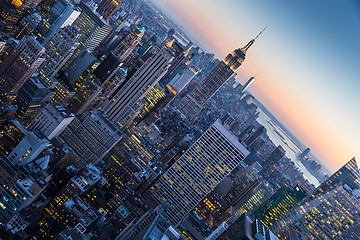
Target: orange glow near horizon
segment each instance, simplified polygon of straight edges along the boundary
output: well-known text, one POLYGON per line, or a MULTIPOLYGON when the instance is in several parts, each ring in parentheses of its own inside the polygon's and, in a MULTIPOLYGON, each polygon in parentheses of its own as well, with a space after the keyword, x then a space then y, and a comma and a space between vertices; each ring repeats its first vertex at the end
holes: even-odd
MULTIPOLYGON (((306 145, 309 146, 321 162, 329 169, 333 171, 337 170, 353 157, 352 153, 357 153, 355 144, 351 145, 345 135, 341 133, 339 126, 335 126, 327 119, 328 115, 323 115, 319 110, 314 108, 303 100, 305 96, 297 89, 286 81, 286 76, 293 75, 302 70, 293 63, 288 63, 287 59, 283 59, 278 63, 278 67, 283 65, 282 69, 272 69, 272 65, 267 62, 263 52, 256 47, 257 42, 264 48, 264 43, 260 44, 261 36, 254 45, 249 51, 246 59, 238 71, 242 83, 252 76, 259 74, 254 82, 249 89, 274 115, 306 145)), ((201 44, 205 44, 209 51, 214 52, 219 59, 223 59, 226 55, 235 49, 243 47, 251 38, 256 36, 257 32, 260 28, 255 30, 248 24, 240 24, 239 28, 235 31, 231 29, 232 25, 222 24, 224 19, 217 19, 216 16, 224 16, 220 4, 218 9, 205 9, 209 12, 198 11, 201 4, 205 5, 204 1, 195 2, 188 0, 181 1, 164 1, 164 5, 173 10, 182 20, 184 24, 191 27, 191 32, 195 34, 201 44), (211 12, 220 11, 219 15, 213 14, 213 18, 209 18, 211 12), (243 32, 246 36, 238 35, 243 32)), ((266 49, 273 49, 278 48, 274 52, 282 47, 278 42, 274 42, 268 41, 266 49)))

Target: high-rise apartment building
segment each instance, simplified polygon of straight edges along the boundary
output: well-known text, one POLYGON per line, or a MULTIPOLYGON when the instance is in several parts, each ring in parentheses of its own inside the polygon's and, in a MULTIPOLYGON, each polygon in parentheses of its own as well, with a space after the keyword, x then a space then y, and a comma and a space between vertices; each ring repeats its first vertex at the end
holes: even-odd
POLYGON ((108 104, 103 108, 109 118, 122 128, 126 127, 133 120, 140 109, 140 101, 152 88, 166 72, 170 62, 172 61, 173 57, 167 48, 164 48, 149 60, 136 72, 132 78, 128 80, 125 84, 121 84, 114 92, 108 104))
POLYGON ((177 108, 187 117, 191 119, 195 118, 198 113, 200 112, 204 105, 223 85, 234 73, 240 66, 245 59, 246 53, 261 33, 249 42, 247 45, 242 48, 234 50, 234 51, 226 56, 224 60, 219 63, 207 76, 200 84, 197 88, 187 95, 177 104, 177 108))
POLYGON ((103 0, 98 6, 97 10, 96 10, 99 14, 105 18, 105 20, 109 21, 111 16, 113 15, 120 6, 120 1, 118 0, 103 0))
POLYGON ((12 52, 11 52, 0 66, 0 103, 6 101, 8 102, 12 100, 16 97, 16 94, 19 90, 41 64, 44 60, 45 54, 45 48, 33 37, 26 36, 21 40, 12 52))
POLYGON ((355 221, 360 218, 359 185, 360 176, 355 158, 353 158, 324 182, 310 195, 302 201, 273 225, 271 229, 280 239, 290 239, 289 237, 292 232, 296 232, 306 239, 312 239, 316 240, 325 239, 341 239, 343 233, 347 233, 358 226, 355 221))
POLYGON ((170 201, 171 205, 168 211, 168 219, 173 225, 177 224, 208 194, 246 157, 249 153, 240 143, 236 137, 234 136, 217 120, 164 174, 151 188, 148 193, 158 202, 170 201))
POLYGON ((46 137, 50 140, 60 135, 63 130, 69 125, 74 118, 75 118, 73 114, 68 115, 64 107, 60 105, 56 105, 49 103, 41 110, 28 126, 28 130, 34 131, 36 130, 41 132, 46 137))
POLYGON ((57 81, 53 80, 56 74, 71 56, 79 44, 77 40, 80 36, 76 28, 72 26, 65 26, 54 33, 49 40, 44 46, 46 50, 45 59, 38 69, 40 81, 48 87, 53 88, 56 86, 57 81))
POLYGON ((122 62, 132 53, 135 48, 140 42, 144 34, 145 30, 143 27, 139 27, 141 28, 133 28, 131 32, 126 35, 115 48, 113 52, 119 59, 122 62))

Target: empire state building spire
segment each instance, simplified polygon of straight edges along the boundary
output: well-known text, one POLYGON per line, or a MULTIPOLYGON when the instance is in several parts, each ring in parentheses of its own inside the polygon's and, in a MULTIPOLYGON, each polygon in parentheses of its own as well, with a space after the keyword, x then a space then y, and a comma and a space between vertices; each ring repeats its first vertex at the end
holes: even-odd
POLYGON ((264 32, 267 27, 265 27, 256 37, 249 41, 249 43, 242 48, 241 49, 245 54, 246 52, 253 44, 258 37, 264 32))

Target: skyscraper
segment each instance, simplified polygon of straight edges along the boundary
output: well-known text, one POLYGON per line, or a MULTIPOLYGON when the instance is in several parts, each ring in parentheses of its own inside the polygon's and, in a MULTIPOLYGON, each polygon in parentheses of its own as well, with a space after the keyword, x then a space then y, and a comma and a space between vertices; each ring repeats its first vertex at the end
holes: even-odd
POLYGON ((44 61, 38 69, 40 81, 48 87, 54 88, 57 82, 53 80, 56 74, 71 56, 74 51, 79 44, 77 40, 80 36, 76 28, 72 26, 67 26, 62 28, 55 32, 49 40, 45 45, 46 53, 44 61))
POLYGON ((41 21, 34 31, 33 33, 36 38, 40 42, 45 45, 53 33, 61 28, 71 25, 81 13, 72 5, 68 2, 64 0, 58 0, 51 8, 41 20, 41 21))
POLYGON ((289 235, 293 232, 297 232, 305 239, 337 239, 341 237, 343 233, 357 227, 356 221, 360 216, 359 187, 359 173, 357 164, 355 158, 353 158, 324 182, 310 195, 302 201, 273 225, 271 229, 275 233, 282 239, 289 239, 289 235))
POLYGON ((122 128, 125 127, 133 120, 140 109, 139 101, 145 96, 158 81, 167 70, 168 65, 172 61, 173 57, 167 48, 163 48, 154 56, 150 59, 135 73, 133 77, 123 84, 121 84, 113 94, 109 102, 104 108, 104 110, 109 118, 122 128))
POLYGON ((262 32, 261 32, 245 46, 242 48, 234 50, 234 51, 226 56, 224 60, 219 63, 200 84, 197 88, 187 95, 177 104, 177 108, 186 116, 190 119, 193 119, 200 112, 204 105, 223 85, 234 73, 240 66, 245 59, 246 53, 247 51, 253 44, 262 32))
POLYGON ((94 164, 102 160, 109 151, 120 141, 122 134, 120 130, 104 115, 102 111, 91 111, 78 116, 64 129, 60 136, 73 150, 68 163, 72 164, 81 169, 87 164, 91 163, 94 164))
POLYGON ((11 52, 0 66, 0 103, 13 100, 15 98, 18 91, 23 85, 31 76, 44 60, 45 54, 45 48, 33 37, 25 36, 19 43, 12 52, 11 52))
POLYGON ((242 93, 243 95, 246 90, 255 79, 255 77, 251 77, 242 87, 241 91, 241 95, 242 93))
POLYGON ((116 11, 120 6, 120 1, 118 0, 103 0, 99 5, 96 11, 108 21, 110 18, 116 11))
POLYGON ((262 168, 261 174, 264 174, 269 175, 277 169, 279 160, 284 156, 286 152, 280 144, 266 159, 262 164, 263 170, 262 168))
POLYGON ((135 28, 123 38, 113 51, 113 52, 120 60, 122 62, 132 53, 135 48, 140 42, 144 34, 145 30, 143 27, 139 27, 141 28, 135 28))
POLYGON ((258 208, 254 214, 256 218, 260 220, 261 222, 267 229, 275 223, 279 219, 291 209, 305 197, 306 197, 306 193, 298 186, 293 187, 286 183, 258 208))
POLYGON ((33 120, 27 128, 32 131, 38 130, 39 131, 50 140, 59 135, 71 122, 74 118, 74 114, 66 115, 65 108, 60 105, 54 105, 51 103, 49 103, 41 110, 33 120))
POLYGON ((68 68, 81 53, 85 50, 92 52, 100 43, 110 32, 112 28, 111 27, 108 22, 103 19, 99 14, 94 12, 88 5, 81 1, 78 7, 81 13, 79 17, 75 21, 72 25, 79 29, 80 38, 77 40, 80 44, 68 61, 61 70, 65 71, 65 70, 69 71, 74 68, 77 66, 72 66, 69 70, 68 68))
POLYGON ((27 125, 31 119, 35 116, 37 112, 41 107, 41 103, 45 97, 49 94, 49 90, 36 78, 31 77, 30 79, 26 81, 22 88, 18 91, 18 95, 12 103, 18 107, 16 114, 19 119, 20 118, 23 124, 27 125))
POLYGON ((170 201, 172 205, 168 211, 168 216, 169 220, 173 225, 177 224, 211 191, 250 153, 239 143, 237 138, 234 136, 217 120, 164 174, 151 188, 148 193, 158 202, 170 201))

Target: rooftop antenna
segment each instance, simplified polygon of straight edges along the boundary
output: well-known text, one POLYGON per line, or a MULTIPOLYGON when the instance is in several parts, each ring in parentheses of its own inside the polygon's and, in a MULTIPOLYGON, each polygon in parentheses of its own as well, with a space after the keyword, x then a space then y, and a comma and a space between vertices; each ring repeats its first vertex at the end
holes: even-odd
POLYGON ((255 40, 266 30, 267 26, 253 39, 255 40))

